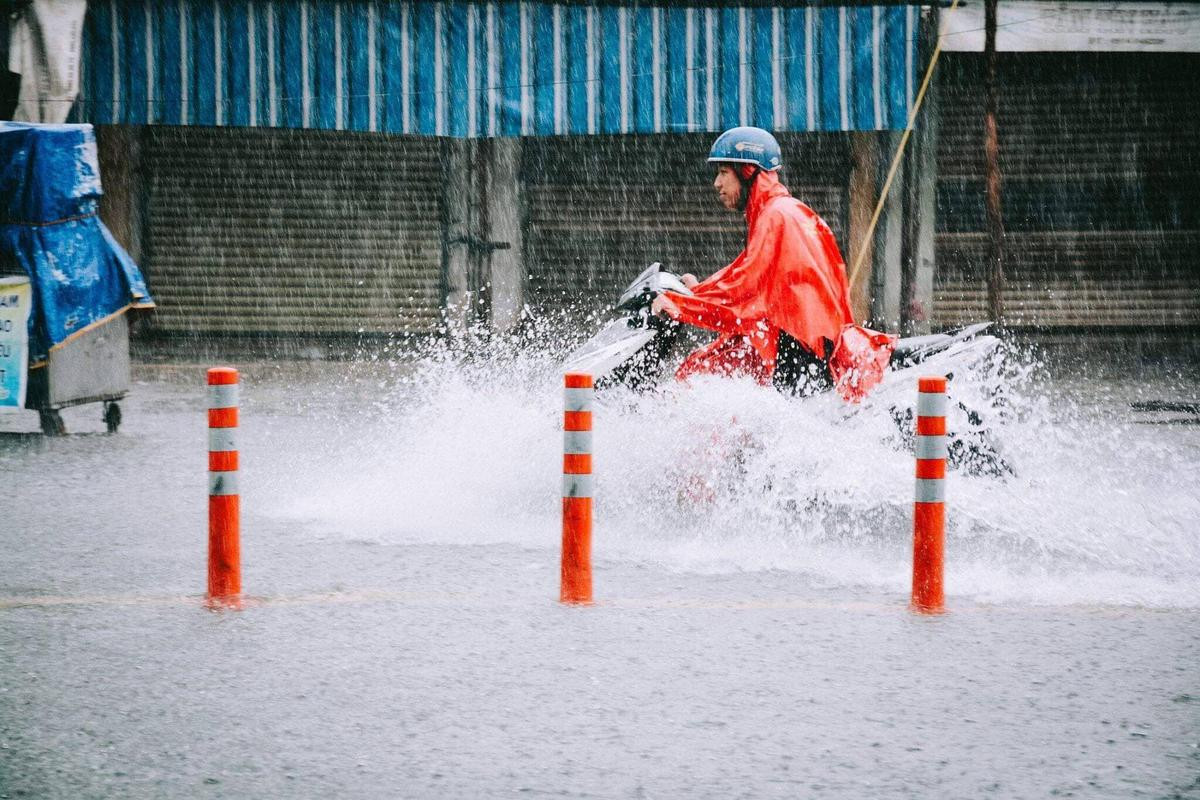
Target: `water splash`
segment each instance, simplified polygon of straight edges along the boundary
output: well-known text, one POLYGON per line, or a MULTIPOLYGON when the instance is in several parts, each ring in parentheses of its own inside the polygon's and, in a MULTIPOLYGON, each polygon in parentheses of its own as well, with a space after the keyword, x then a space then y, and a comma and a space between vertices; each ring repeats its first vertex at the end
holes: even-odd
MULTIPOLYGON (((915 371, 892 374, 863 406, 849 407, 832 395, 799 400, 747 382, 710 379, 639 395, 616 388, 600 395, 595 434, 597 558, 629 560, 687 572, 786 570, 813 586, 851 586, 905 593, 908 585, 913 464, 901 419, 915 398, 915 371)), ((1200 436, 1130 423, 1115 398, 1084 400, 1064 397, 1037 358, 1004 346, 995 355, 964 366, 951 355, 920 368, 923 375, 952 370, 950 429, 987 428, 1008 469, 999 475, 952 471, 948 483, 947 592, 985 602, 1200 607, 1200 491, 1200 436)), ((388 380, 367 420, 345 423, 327 446, 325 472, 302 493, 286 492, 287 477, 271 491, 282 498, 274 512, 308 520, 337 535, 388 543, 425 542, 458 545, 505 542, 536 548, 557 548, 561 402, 559 360, 575 341, 555 325, 531 325, 518 335, 488 338, 472 331, 448 340, 397 343, 395 355, 372 354, 388 380), (418 351, 416 362, 397 354, 418 351)))

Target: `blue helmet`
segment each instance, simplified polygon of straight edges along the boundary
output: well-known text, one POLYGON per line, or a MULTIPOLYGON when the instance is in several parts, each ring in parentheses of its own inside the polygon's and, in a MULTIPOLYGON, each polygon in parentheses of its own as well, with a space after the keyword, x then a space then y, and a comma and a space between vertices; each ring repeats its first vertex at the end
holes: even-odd
POLYGON ((707 162, 728 162, 753 164, 765 171, 776 171, 782 166, 780 146, 772 134, 763 129, 755 127, 736 127, 723 132, 713 143, 707 162))

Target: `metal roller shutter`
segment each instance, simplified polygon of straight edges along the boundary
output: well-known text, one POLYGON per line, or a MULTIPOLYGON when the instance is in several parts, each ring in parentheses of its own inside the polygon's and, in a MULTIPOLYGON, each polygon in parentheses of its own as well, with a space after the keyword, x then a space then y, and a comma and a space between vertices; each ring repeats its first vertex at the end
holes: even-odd
POLYGON ((437 324, 443 300, 441 162, 438 141, 359 133, 233 128, 156 127, 148 129, 143 158, 147 176, 145 269, 158 306, 153 325, 164 333, 254 333, 318 335, 430 330, 437 324))
MULTIPOLYGON (((667 269, 706 276, 733 259, 744 245, 744 221, 721 206, 712 189, 713 171, 705 162, 713 136, 709 134, 531 139, 525 143, 522 168, 526 191, 526 244, 530 302, 546 311, 576 305, 585 309, 604 307, 647 264, 660 260, 667 269)), ((795 195, 823 216, 843 244, 846 229, 849 158, 844 136, 780 136, 785 162, 782 178, 795 195)))
MULTIPOLYGON (((1020 54, 1001 54, 998 116, 1005 225, 1005 306, 1009 324, 1024 326, 1200 326, 1200 271, 1194 255, 1200 247, 1200 130, 1193 112, 1200 104, 1200 57, 1189 54, 1020 54)), ((984 274, 987 245, 984 204, 982 56, 954 53, 940 66, 941 110, 938 157, 938 220, 935 313, 938 324, 952 326, 986 318, 984 274)))

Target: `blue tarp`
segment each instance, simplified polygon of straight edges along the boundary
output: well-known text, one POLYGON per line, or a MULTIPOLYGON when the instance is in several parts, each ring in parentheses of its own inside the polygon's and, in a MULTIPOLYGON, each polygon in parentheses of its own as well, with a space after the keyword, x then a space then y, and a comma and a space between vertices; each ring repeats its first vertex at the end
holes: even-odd
POLYGON ((154 306, 139 268, 102 223, 98 215, 98 199, 102 193, 94 132, 90 124, 47 125, 27 123, 0 122, 0 274, 27 274, 33 286, 33 308, 29 325, 30 364, 44 362, 50 350, 91 326, 131 307, 149 308, 154 306))

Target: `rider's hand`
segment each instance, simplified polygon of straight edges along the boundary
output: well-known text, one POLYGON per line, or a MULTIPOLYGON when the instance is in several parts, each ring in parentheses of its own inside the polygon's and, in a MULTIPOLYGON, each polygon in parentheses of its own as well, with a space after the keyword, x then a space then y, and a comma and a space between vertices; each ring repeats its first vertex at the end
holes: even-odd
POLYGON ((664 313, 673 318, 677 316, 679 312, 677 305, 664 293, 657 296, 653 301, 651 307, 651 312, 656 315, 664 313))
POLYGON ((686 273, 680 276, 680 280, 687 288, 691 289, 695 287, 699 282, 695 275, 690 273, 686 273))

